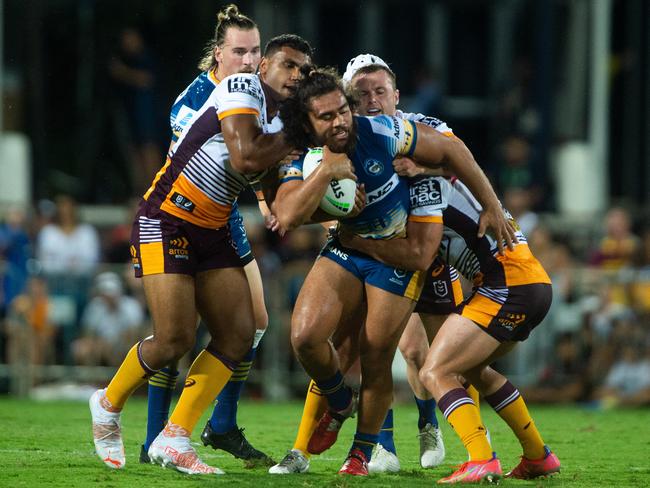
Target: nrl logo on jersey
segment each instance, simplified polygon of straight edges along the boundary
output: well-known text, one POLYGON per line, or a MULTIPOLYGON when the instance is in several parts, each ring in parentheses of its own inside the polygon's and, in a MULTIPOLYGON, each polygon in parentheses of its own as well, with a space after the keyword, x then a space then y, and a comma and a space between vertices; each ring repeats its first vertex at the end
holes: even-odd
POLYGON ((378 175, 382 173, 384 168, 383 164, 379 161, 375 159, 368 159, 364 161, 363 167, 366 173, 372 176, 378 175))

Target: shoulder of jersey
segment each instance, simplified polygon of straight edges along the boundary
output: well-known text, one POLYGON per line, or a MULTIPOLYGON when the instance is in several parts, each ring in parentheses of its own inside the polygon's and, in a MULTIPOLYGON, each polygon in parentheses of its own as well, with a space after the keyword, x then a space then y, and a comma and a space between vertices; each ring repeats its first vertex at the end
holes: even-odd
POLYGON ((400 122, 398 121, 398 117, 386 115, 380 115, 372 117, 362 117, 358 118, 367 122, 359 123, 359 128, 361 128, 365 125, 372 133, 389 137, 395 137, 397 131, 399 131, 400 122))
POLYGON ((239 93, 243 93, 251 95, 257 98, 263 96, 259 77, 255 74, 239 73, 226 77, 219 83, 218 88, 221 92, 232 93, 230 94, 239 93))

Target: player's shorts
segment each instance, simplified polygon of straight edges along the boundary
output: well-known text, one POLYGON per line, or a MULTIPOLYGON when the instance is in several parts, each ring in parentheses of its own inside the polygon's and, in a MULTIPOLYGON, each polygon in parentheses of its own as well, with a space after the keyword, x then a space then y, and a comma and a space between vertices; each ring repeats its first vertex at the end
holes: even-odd
POLYGON ((237 203, 235 203, 232 208, 231 214, 228 223, 229 224, 232 242, 241 261, 243 267, 254 260, 254 256, 247 235, 243 221, 243 219, 238 209, 237 203))
POLYGON ((415 308, 414 312, 438 315, 447 315, 455 311, 459 305, 463 302, 463 293, 459 276, 457 270, 447 265, 440 257, 436 256, 432 264, 425 274, 424 286, 420 297, 415 308))
POLYGON ((458 313, 476 323, 494 338, 501 342, 522 341, 526 339, 530 333, 545 317, 550 307, 552 299, 552 286, 547 283, 536 283, 505 287, 494 287, 482 286, 475 289, 473 293, 459 308, 458 313))
POLYGON ((319 256, 329 258, 351 273, 361 281, 396 295, 404 296, 413 300, 417 300, 422 292, 424 273, 404 270, 386 265, 360 252, 344 247, 335 239, 329 239, 319 256))
POLYGON ((195 275, 199 272, 208 270, 243 266, 232 242, 229 226, 225 226, 218 229, 209 229, 200 227, 171 215, 143 200, 135 217, 132 230, 130 251, 136 277, 162 273, 195 275))

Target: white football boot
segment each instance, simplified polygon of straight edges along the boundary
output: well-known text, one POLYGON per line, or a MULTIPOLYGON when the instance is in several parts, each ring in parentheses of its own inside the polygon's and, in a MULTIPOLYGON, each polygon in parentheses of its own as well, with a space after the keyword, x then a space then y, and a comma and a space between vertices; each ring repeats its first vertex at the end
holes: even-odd
POLYGON ((89 404, 92 420, 93 439, 96 453, 106 466, 113 469, 122 469, 125 465, 125 456, 123 443, 121 435, 120 413, 111 412, 107 410, 101 405, 101 401, 105 396, 105 389, 94 391, 89 400, 89 404))
POLYGON ((168 423, 164 430, 159 434, 150 446, 148 451, 148 455, 152 464, 156 464, 174 469, 180 472, 191 475, 198 474, 212 475, 213 474, 225 474, 222 470, 218 468, 210 466, 201 460, 195 450, 190 444, 189 432, 178 425, 168 423))
POLYGON ((295 474, 306 473, 309 469, 310 463, 309 459, 299 450, 293 449, 288 451, 284 458, 277 464, 269 468, 269 474, 295 474))
POLYGON ((445 457, 445 449, 441 429, 432 425, 431 423, 427 423, 420 431, 418 435, 420 444, 420 463, 423 468, 432 468, 441 464, 445 457))
POLYGON ((368 464, 368 471, 373 474, 382 473, 396 473, 400 471, 401 466, 397 455, 386 449, 379 443, 375 446, 370 461, 368 464))

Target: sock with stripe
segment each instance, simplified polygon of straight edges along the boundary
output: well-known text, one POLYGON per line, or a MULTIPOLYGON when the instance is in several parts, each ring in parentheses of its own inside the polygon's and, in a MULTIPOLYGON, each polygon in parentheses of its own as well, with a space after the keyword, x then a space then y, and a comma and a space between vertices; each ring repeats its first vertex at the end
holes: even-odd
POLYGON ((379 433, 378 442, 380 444, 388 451, 396 455, 396 450, 394 442, 393 432, 394 432, 393 414, 393 410, 394 409, 390 408, 387 413, 386 417, 379 433))
POLYGON ((140 353, 141 347, 144 341, 140 341, 132 347, 126 356, 121 365, 109 384, 106 390, 106 398, 115 409, 121 409, 124 405, 132 393, 140 386, 146 382, 149 377, 154 375, 157 371, 149 368, 142 358, 140 353))
POLYGON ((169 418, 169 422, 181 427, 191 434, 201 415, 223 388, 230 378, 237 364, 214 351, 204 349, 196 358, 191 366, 186 379, 184 389, 174 410, 169 418))
POLYGON ((485 396, 485 400, 510 427, 517 437, 524 451, 524 457, 531 460, 537 460, 545 456, 544 443, 538 431, 532 418, 529 413, 526 405, 517 388, 508 381, 501 388, 491 395, 485 396))
POLYGON ((418 424, 418 429, 424 428, 427 423, 431 423, 434 427, 438 427, 438 421, 435 412, 436 403, 434 399, 422 400, 414 396, 415 401, 417 405, 419 413, 418 424))
POLYGON ((214 432, 218 434, 223 434, 237 428, 237 417, 238 403, 245 383, 247 379, 261 339, 265 332, 265 329, 256 331, 255 338, 251 348, 234 371, 232 376, 217 398, 216 404, 209 422, 214 432))
POLYGON ((178 377, 178 371, 176 363, 160 370, 156 374, 149 378, 148 385, 147 431, 144 446, 146 452, 150 445, 164 427, 168 418, 171 401, 178 377))
POLYGON ((369 434, 356 431, 353 442, 351 447, 350 452, 355 449, 361 450, 364 454, 368 463, 371 459, 373 447, 377 444, 379 435, 377 434, 369 434))
POLYGON ((439 399, 438 406, 441 411, 463 443, 469 454, 471 461, 477 461, 492 459, 492 449, 487 439, 484 426, 482 424, 478 411, 476 407, 464 388, 456 388, 448 392, 439 399))
POLYGON ((307 449, 308 444, 311 437, 317 426, 320 419, 327 409, 328 403, 326 398, 312 379, 309 385, 301 419, 297 435, 294 444, 293 449, 301 451, 305 456, 309 458, 310 454, 307 449))
POLYGON ((343 375, 338 369, 334 376, 321 381, 321 380, 315 382, 321 392, 327 397, 329 408, 335 411, 341 411, 348 407, 352 399, 352 392, 351 388, 345 385, 343 375))

